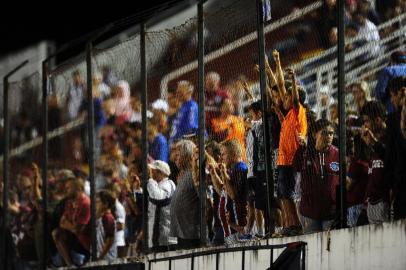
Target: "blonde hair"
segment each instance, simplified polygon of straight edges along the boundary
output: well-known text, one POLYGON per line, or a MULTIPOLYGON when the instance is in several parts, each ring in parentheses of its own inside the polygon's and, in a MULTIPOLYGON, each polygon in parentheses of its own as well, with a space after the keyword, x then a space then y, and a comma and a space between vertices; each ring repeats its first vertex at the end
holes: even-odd
POLYGON ((362 80, 362 81, 355 83, 354 86, 358 87, 364 94, 366 101, 371 101, 371 96, 369 84, 366 81, 362 80))
POLYGON ((223 142, 221 145, 226 149, 230 156, 231 155, 240 158, 242 157, 242 153, 243 153, 241 144, 240 143, 238 140, 232 139, 233 140, 228 140, 223 142))

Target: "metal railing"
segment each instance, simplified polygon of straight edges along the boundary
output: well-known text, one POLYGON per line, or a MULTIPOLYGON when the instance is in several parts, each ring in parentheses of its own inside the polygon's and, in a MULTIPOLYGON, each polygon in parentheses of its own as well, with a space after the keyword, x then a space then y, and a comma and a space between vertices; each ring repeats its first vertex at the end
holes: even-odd
POLYGON ((300 269, 304 270, 306 265, 306 251, 307 243, 303 242, 295 242, 293 243, 284 244, 276 245, 270 245, 268 244, 264 245, 250 246, 232 247, 206 250, 198 252, 194 252, 182 255, 175 256, 171 256, 163 258, 151 259, 147 262, 148 266, 148 270, 152 270, 153 264, 164 262, 168 262, 168 270, 176 269, 172 267, 172 262, 178 260, 190 259, 191 270, 196 269, 195 265, 195 259, 199 257, 205 256, 216 255, 215 261, 216 259, 215 268, 212 270, 220 270, 220 256, 223 254, 241 252, 241 270, 246 270, 246 253, 250 251, 255 252, 261 250, 269 250, 269 269, 274 269, 275 263, 275 250, 281 249, 294 248, 300 248, 301 257, 300 262, 300 269))

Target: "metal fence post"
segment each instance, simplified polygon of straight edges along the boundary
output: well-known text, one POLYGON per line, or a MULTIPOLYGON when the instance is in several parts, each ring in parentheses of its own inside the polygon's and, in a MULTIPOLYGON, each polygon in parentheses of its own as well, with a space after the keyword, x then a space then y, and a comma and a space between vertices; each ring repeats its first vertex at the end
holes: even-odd
POLYGON ((3 265, 3 269, 7 269, 8 265, 9 257, 8 259, 9 252, 7 248, 7 242, 6 240, 7 236, 8 222, 9 222, 8 218, 9 184, 9 170, 10 148, 10 128, 9 105, 9 87, 8 78, 19 70, 28 63, 28 59, 19 65, 14 69, 7 74, 3 79, 3 87, 4 91, 3 104, 4 128, 3 130, 4 134, 3 172, 3 197, 2 218, 1 239, 0 258, 3 260, 0 265, 3 265))
POLYGON ((143 223, 144 243, 143 247, 144 253, 147 253, 149 249, 148 244, 149 235, 148 228, 148 193, 147 189, 148 173, 147 163, 148 155, 148 151, 147 130, 148 126, 147 121, 147 106, 148 102, 147 91, 147 81, 146 58, 146 44, 145 40, 146 32, 146 26, 144 22, 139 26, 141 27, 140 36, 141 76, 141 89, 142 95, 141 99, 142 107, 142 168, 142 176, 143 198, 143 223))
POLYGON ((206 235, 206 188, 204 163, 205 155, 205 144, 204 140, 205 134, 205 109, 204 111, 205 103, 204 76, 204 24, 203 5, 203 1, 199 1, 198 6, 198 93, 199 101, 198 105, 199 109, 198 111, 199 117, 198 141, 199 147, 199 169, 200 191, 200 237, 201 245, 205 246, 207 242, 206 235))
POLYGON ((94 141, 95 130, 94 129, 94 109, 93 100, 92 77, 92 53, 93 47, 92 40, 86 44, 86 58, 87 80, 87 106, 88 114, 87 112, 88 130, 88 141, 89 145, 88 152, 89 176, 90 184, 91 214, 91 218, 90 222, 91 226, 91 254, 92 260, 96 260, 97 256, 97 250, 96 227, 96 208, 95 171, 94 148, 95 148, 94 141))
POLYGON ((269 117, 268 111, 267 96, 266 91, 267 83, 265 71, 265 45, 264 28, 263 5, 263 0, 256 0, 257 10, 257 21, 258 49, 259 57, 260 79, 260 88, 261 98, 262 116, 264 137, 265 155, 265 164, 266 162, 265 172, 267 191, 267 213, 264 214, 267 216, 268 224, 268 232, 273 234, 274 228, 274 222, 271 222, 271 197, 273 197, 274 192, 274 188, 273 177, 271 181, 271 162, 270 135, 269 117))
POLYGON ((42 64, 42 118, 43 122, 42 131, 42 200, 43 222, 43 237, 44 239, 42 247, 43 251, 41 264, 45 270, 46 269, 48 254, 48 243, 47 239, 48 233, 48 217, 47 213, 48 209, 48 183, 47 179, 48 157, 48 104, 47 100, 48 96, 48 68, 47 61, 43 61, 42 64))
POLYGON ((345 91, 345 37, 344 33, 345 29, 344 21, 345 11, 345 0, 339 0, 338 3, 338 94, 339 116, 339 149, 340 183, 340 227, 343 228, 347 226, 346 192, 346 128, 345 91))

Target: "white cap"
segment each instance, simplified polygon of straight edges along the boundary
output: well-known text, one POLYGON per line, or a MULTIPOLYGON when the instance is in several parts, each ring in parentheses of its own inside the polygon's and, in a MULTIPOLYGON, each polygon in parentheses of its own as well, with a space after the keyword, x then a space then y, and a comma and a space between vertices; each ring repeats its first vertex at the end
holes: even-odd
POLYGON ((152 169, 158 170, 167 176, 169 176, 171 173, 169 165, 165 162, 160 160, 156 160, 149 164, 147 165, 152 169))
POLYGON ((155 100, 152 104, 152 109, 159 110, 161 110, 165 112, 166 114, 168 111, 168 104, 165 100, 161 99, 159 99, 155 100))

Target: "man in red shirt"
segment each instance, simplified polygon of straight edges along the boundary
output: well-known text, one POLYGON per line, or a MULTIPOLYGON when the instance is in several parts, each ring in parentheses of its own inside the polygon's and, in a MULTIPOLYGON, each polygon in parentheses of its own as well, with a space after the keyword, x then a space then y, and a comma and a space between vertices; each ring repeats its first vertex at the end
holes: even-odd
POLYGON ((90 243, 90 232, 88 227, 91 215, 90 206, 90 199, 84 192, 84 184, 82 179, 78 178, 69 178, 65 186, 67 197, 64 213, 60 221, 59 228, 55 229, 52 233, 54 241, 59 253, 63 258, 67 266, 73 265, 71 254, 72 251, 83 255, 87 258, 89 257, 90 243))
POLYGON ((300 173, 301 179, 300 185, 301 189, 301 198, 299 210, 302 217, 304 234, 329 229, 334 219, 336 210, 336 189, 339 182, 339 158, 338 149, 332 145, 334 134, 334 129, 332 125, 328 120, 320 119, 315 123, 313 135, 315 139, 314 145, 308 144, 302 144, 296 153, 294 161, 296 171, 300 173))

